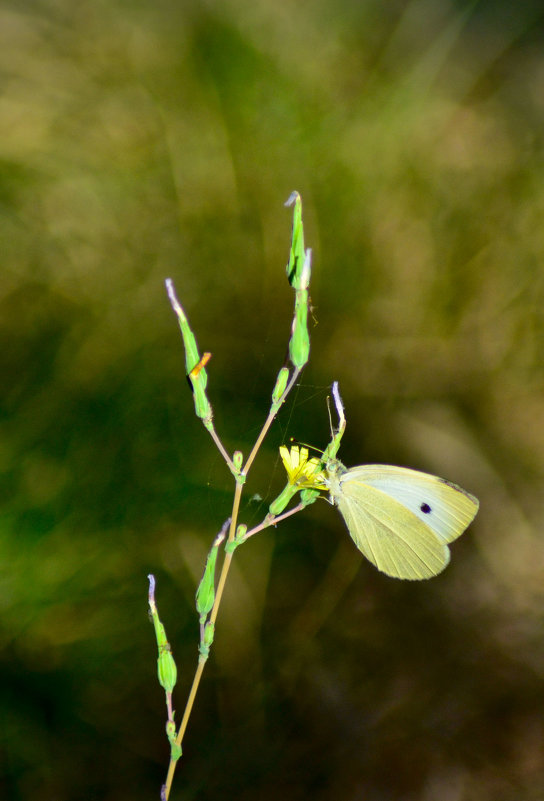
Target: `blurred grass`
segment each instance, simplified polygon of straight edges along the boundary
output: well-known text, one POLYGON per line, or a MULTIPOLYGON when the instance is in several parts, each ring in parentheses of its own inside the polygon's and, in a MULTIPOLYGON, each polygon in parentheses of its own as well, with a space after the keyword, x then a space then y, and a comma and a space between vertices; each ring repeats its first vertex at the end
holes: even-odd
POLYGON ((2 373, 0 460, 2 471, 1 550, 2 796, 10 799, 157 798, 167 763, 164 701, 156 680, 153 635, 146 610, 147 572, 157 574, 159 607, 180 668, 178 717, 196 658, 197 626, 192 600, 207 548, 229 511, 231 480, 194 416, 184 376, 182 344, 162 283, 171 274, 203 350, 212 351, 209 392, 226 446, 247 449, 258 431, 287 341, 292 298, 283 273, 289 245, 290 215, 281 205, 295 187, 303 196, 307 244, 314 248, 312 361, 264 448, 247 489, 267 498, 247 505, 242 519, 257 521, 282 482, 275 447, 290 434, 321 447, 329 440, 325 398, 333 378, 340 382, 349 424, 341 456, 346 464, 386 461, 443 474, 478 495, 483 506, 474 527, 453 549, 452 565, 441 578, 417 586, 386 579, 361 562, 336 512, 321 503, 239 551, 173 797, 403 801, 536 801, 544 796, 544 563, 542 483, 544 476, 544 158, 544 18, 537 2, 469 4, 432 0, 297 3, 291 2, 49 2, 4 2, 1 11, 0 198, 2 373))

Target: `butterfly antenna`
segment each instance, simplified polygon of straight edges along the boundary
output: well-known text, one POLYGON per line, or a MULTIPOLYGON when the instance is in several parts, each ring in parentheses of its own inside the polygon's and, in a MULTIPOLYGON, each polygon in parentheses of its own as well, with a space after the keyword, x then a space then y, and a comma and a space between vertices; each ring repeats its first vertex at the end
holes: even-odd
POLYGON ((329 421, 331 436, 332 438, 334 435, 334 429, 332 421, 331 406, 330 401, 330 397, 328 394, 327 399, 327 407, 329 419, 329 421))
POLYGON ((296 443, 301 446, 305 447, 322 455, 323 454, 323 450, 316 447, 307 443, 297 440, 293 437, 291 437, 289 441, 292 443, 296 443))

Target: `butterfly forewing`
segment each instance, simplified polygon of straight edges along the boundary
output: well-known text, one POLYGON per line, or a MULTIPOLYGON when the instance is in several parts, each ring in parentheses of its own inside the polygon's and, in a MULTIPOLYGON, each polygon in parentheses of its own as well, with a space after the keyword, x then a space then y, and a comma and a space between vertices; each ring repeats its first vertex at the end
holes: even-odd
POLYGON ((360 486, 358 495, 364 495, 363 486, 375 488, 396 501, 415 515, 445 543, 451 542, 460 536, 474 518, 478 510, 478 500, 459 487, 435 476, 406 468, 383 465, 364 465, 347 470, 340 478, 341 494, 349 492, 350 486, 360 486))

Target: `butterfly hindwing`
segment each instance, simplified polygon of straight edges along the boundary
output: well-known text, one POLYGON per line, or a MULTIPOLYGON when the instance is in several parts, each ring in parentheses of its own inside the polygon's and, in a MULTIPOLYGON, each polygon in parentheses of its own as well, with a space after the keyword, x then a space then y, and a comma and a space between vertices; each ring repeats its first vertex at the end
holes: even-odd
POLYGON ((406 506, 382 491, 367 485, 360 487, 358 481, 350 481, 343 484, 335 500, 357 547, 379 570, 391 576, 404 579, 423 579, 432 577, 442 571, 449 562, 449 550, 442 540, 406 506))

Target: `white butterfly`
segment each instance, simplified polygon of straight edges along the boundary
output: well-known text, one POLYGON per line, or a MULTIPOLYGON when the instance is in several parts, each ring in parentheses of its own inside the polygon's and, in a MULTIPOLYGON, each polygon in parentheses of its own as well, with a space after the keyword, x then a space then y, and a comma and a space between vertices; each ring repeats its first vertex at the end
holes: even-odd
POLYGON ((301 489, 303 504, 313 503, 320 491, 328 491, 331 502, 339 508, 352 538, 363 555, 381 571, 392 577, 417 580, 426 579, 438 574, 449 564, 450 554, 448 545, 462 534, 475 517, 479 507, 478 500, 460 487, 439 477, 402 467, 370 464, 347 469, 336 457, 346 426, 346 420, 337 382, 333 383, 332 392, 339 419, 339 425, 321 459, 308 457, 308 449, 294 446, 289 450, 284 446, 280 447, 280 454, 288 475, 290 492, 301 489))

